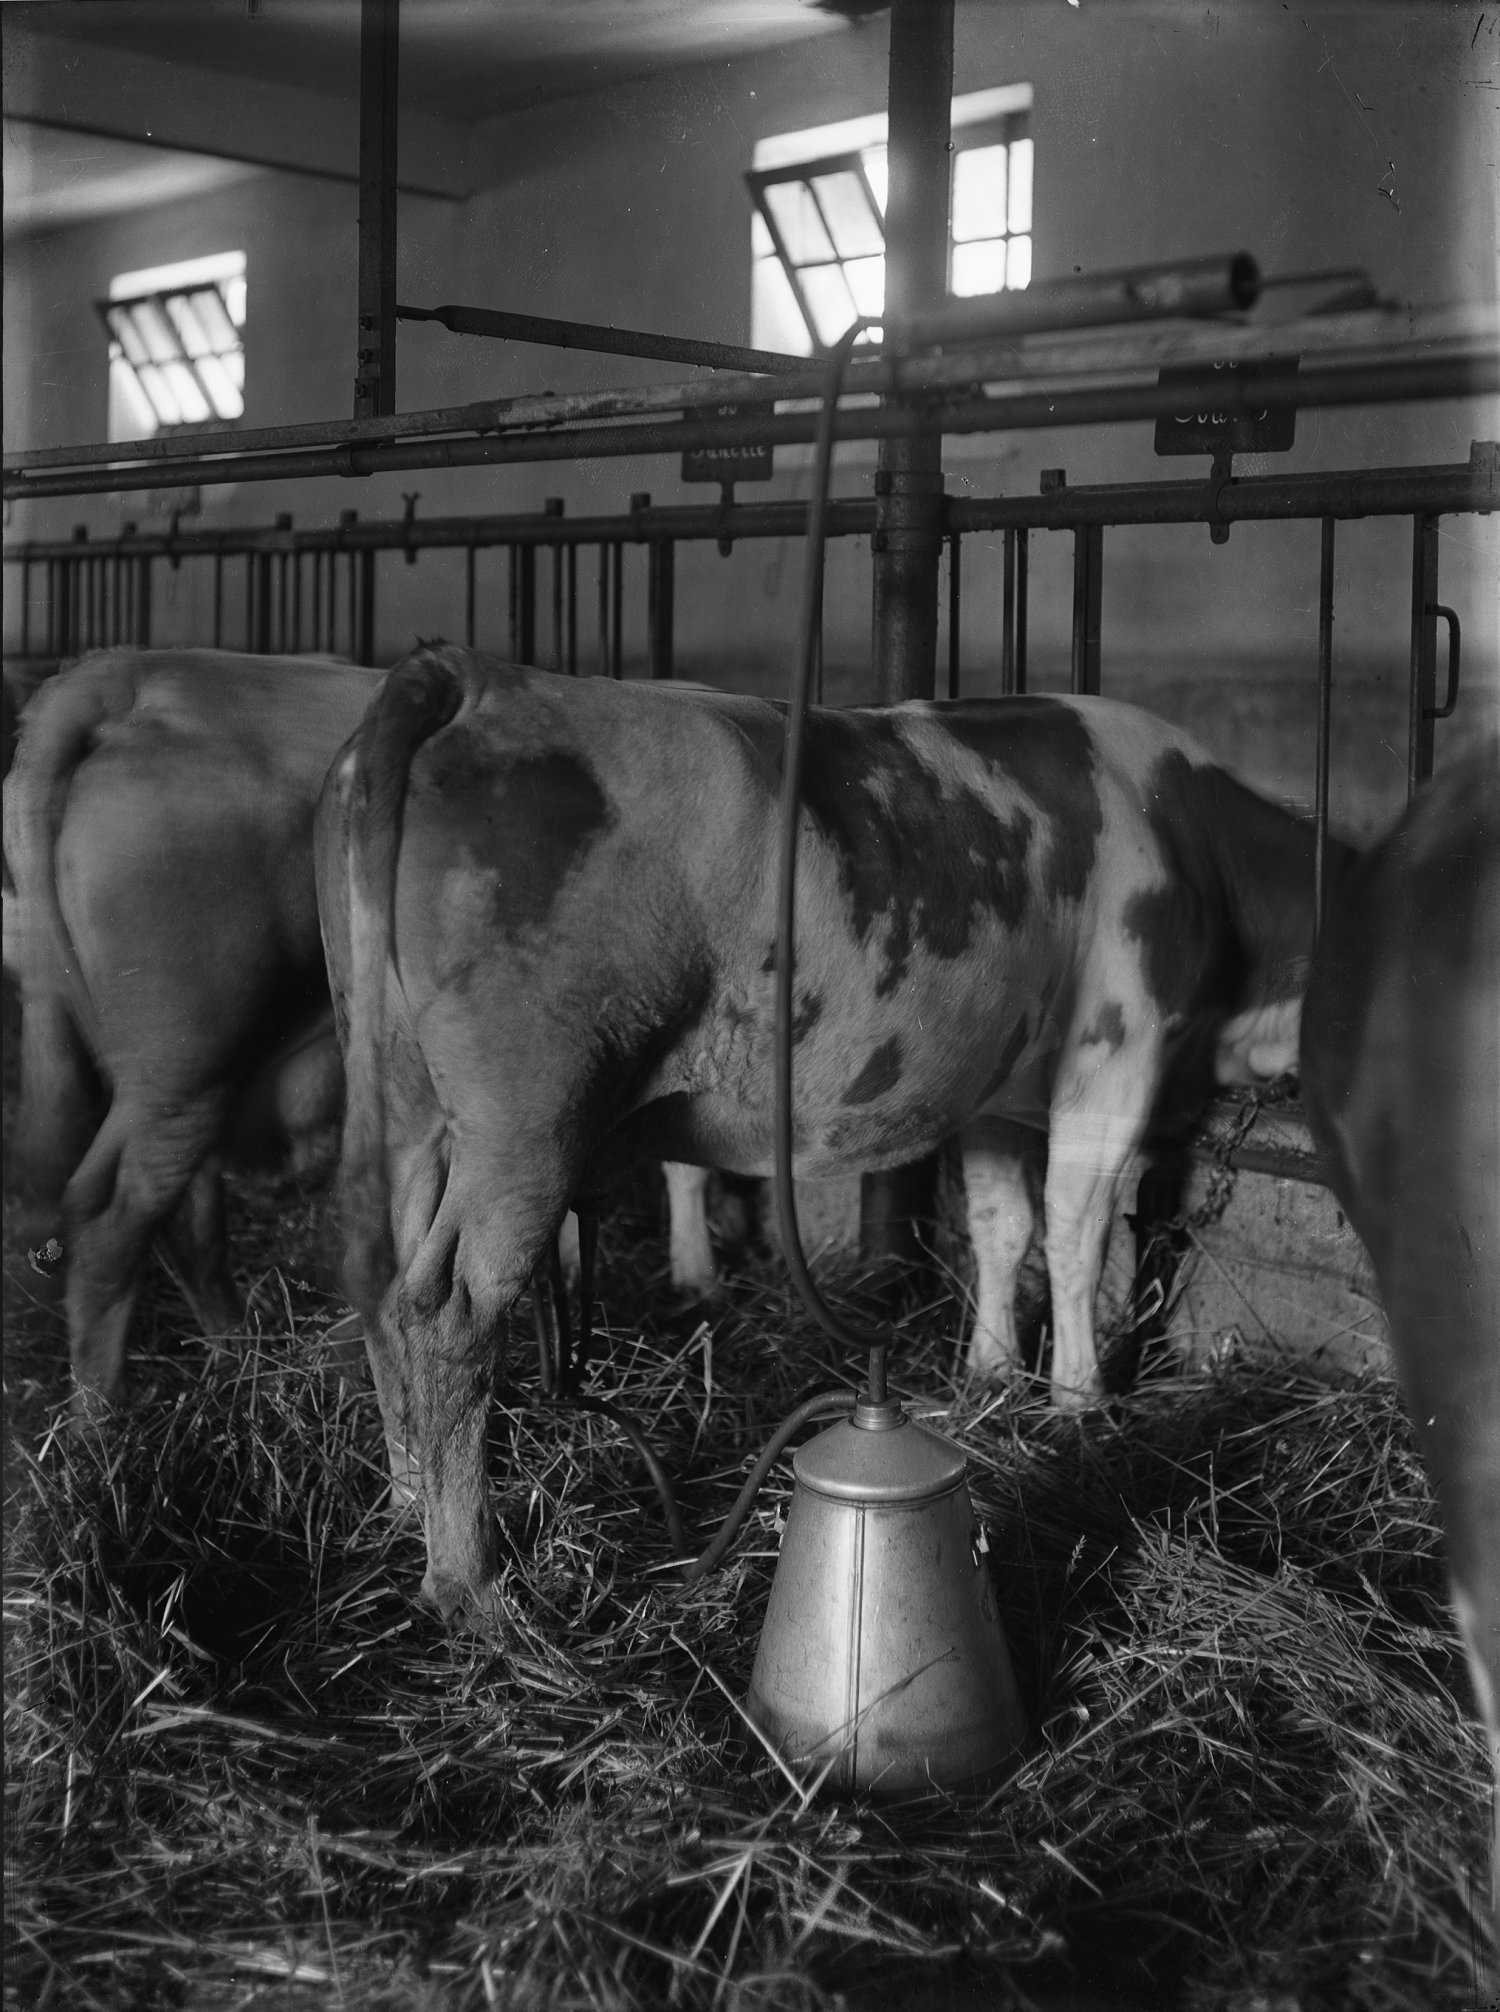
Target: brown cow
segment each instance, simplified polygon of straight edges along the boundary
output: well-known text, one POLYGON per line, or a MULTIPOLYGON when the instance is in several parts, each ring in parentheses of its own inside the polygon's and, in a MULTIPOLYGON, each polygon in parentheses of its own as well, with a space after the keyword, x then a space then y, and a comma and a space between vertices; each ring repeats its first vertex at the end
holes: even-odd
POLYGON ((1389 1321, 1401 1380, 1444 1519, 1454 1601, 1495 1763, 1500 1768, 1500 741, 1490 737, 1441 770, 1386 839, 1366 857, 1333 909, 1315 957, 1302 1038, 1303 1089, 1307 1111, 1336 1192, 1368 1249, 1389 1321))
MULTIPOLYGON (((501 1325, 569 1202, 642 1155, 765 1174, 771 1155, 770 1040, 780 708, 751 698, 555 676, 434 647, 393 672, 325 789, 317 839, 319 898, 350 1088, 343 1157, 348 1289, 364 1317, 396 1477, 423 1488, 430 1597, 447 1613, 466 1597, 493 1607, 494 1531, 485 1489, 485 1424, 501 1325)), ((798 886, 795 1161, 799 1176, 886 1168, 918 1156, 957 1128, 992 1172, 976 1234, 996 1245, 995 1275, 1012 1281, 1024 1239, 994 1235, 995 1216, 1025 1204, 1011 1120, 1047 1126, 1046 1246, 1055 1315, 1054 1397, 1081 1405, 1098 1389, 1092 1306, 1117 1189, 1170 1076, 1185 1107, 1207 1095, 1214 1074, 1275 1073, 1292 1062, 1311 930, 1312 836, 1306 826, 1247 791, 1165 723, 1104 700, 1024 699, 812 715, 798 886)), ((1011 1337, 998 1313, 979 1353, 1011 1369, 1011 1337)))
POLYGON ((239 1318, 225 1260, 216 1155, 266 1144, 268 1132, 303 1138, 338 1121, 342 1084, 317 921, 311 838, 316 801, 329 761, 359 721, 379 675, 331 660, 243 657, 206 652, 117 652, 88 656, 41 687, 23 715, 18 754, 4 790, 4 853, 17 885, 7 900, 7 958, 19 961, 22 989, 22 1161, 34 1193, 61 1203, 70 1341, 77 1392, 84 1409, 119 1393, 128 1325, 148 1241, 176 1212, 186 1283, 197 1314, 211 1330, 239 1318))

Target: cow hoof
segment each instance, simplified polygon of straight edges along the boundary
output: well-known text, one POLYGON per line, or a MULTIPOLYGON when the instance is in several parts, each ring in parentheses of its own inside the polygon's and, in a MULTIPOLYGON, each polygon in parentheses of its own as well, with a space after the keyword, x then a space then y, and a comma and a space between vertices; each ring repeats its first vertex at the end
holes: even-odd
POLYGON ((1089 1410, 1098 1400, 1100 1393, 1097 1386, 1091 1385, 1080 1387, 1053 1385, 1051 1392, 1052 1408, 1060 1414, 1077 1416, 1089 1410))
POLYGON ((106 1424, 115 1410, 114 1399, 95 1386, 75 1384, 69 1403, 69 1420, 73 1426, 96 1428, 106 1424))

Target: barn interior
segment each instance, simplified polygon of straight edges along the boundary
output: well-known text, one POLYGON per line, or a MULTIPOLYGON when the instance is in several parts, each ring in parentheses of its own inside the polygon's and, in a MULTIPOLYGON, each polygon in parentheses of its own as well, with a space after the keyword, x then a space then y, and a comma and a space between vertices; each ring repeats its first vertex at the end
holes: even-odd
MULTIPOLYGON (((971 1453, 978 1503, 1025 1589, 999 1597, 1038 1742, 1019 1784, 911 1823, 808 1803, 736 1718, 786 1496, 771 1496, 734 1586, 658 1623, 631 1605, 666 1555, 630 1447, 575 1422, 563 1465, 521 1399, 502 1411, 529 1495, 512 1518, 529 1609, 512 1671, 409 1611, 411 1534, 368 1527, 378 1476, 364 1413, 318 1352, 345 1312, 315 1251, 317 1205, 245 1189, 254 1333, 231 1348, 194 1335, 164 1269, 144 1318, 161 1359, 120 1444, 65 1447, 46 1426, 65 1384, 63 1331, 13 1219, 6 1240, 7 1385, 28 1425, 7 1451, 7 1572, 18 1593, 8 1703, 32 1769, 11 1827, 24 1893, 6 1937, 19 2003, 832 2006, 1468 2006, 1496 1973, 1475 1891, 1484 1762, 1442 1593, 1440 1535, 1399 1415, 1368 1263, 1313 1170, 1296 1111, 1221 1109, 1193 1172, 1196 1252, 1174 1301, 1176 1383, 1121 1402, 1124 1432, 1090 1441, 957 1390, 950 1341, 964 1258, 921 1306, 904 1384, 971 1453), (321 1573, 337 1553, 361 1676, 340 1693, 321 1573), (205 1928, 215 1823, 230 1840, 223 1929, 205 1928), (116 1765, 145 1744, 170 1757, 151 1782, 116 1765), (597 1532, 620 1564, 592 1607, 597 1532), (123 1866, 139 1900, 100 1897, 123 1866)), ((796 649, 817 384, 753 403, 756 370, 808 368, 885 281, 885 176, 903 78, 892 37, 932 30, 912 0, 8 0, 4 13, 6 718, 57 659, 100 644, 335 650, 383 667, 435 634, 580 675, 669 676, 782 698, 796 649), (660 428, 650 453, 614 433, 532 452, 616 394, 623 423, 660 428), (531 339, 473 334, 400 312, 456 306, 531 320, 531 339), (198 336, 132 305, 211 290, 198 336), (860 180, 852 211, 809 193, 817 161, 860 180), (396 52, 383 92, 368 40, 384 21, 396 52), (713 395, 732 379, 741 432, 713 395)), ((923 643, 895 665, 878 581, 901 457, 856 418, 836 450, 821 650, 825 700, 1101 690, 1179 722, 1246 783, 1363 843, 1500 714, 1496 120, 1500 14, 1453 0, 955 0, 942 282, 964 301, 1248 252, 1265 285, 1245 313, 1091 335, 1052 371, 1080 416, 944 428, 923 643), (1260 433, 1174 444, 1156 373, 1293 352, 1323 384, 1260 433)), ((606 1234, 606 1318, 701 1521, 823 1360, 766 1254, 727 1327, 665 1310, 659 1249, 638 1220, 606 1234)), ((806 1203, 831 1267, 859 1253, 859 1187, 806 1203)), ((1135 1289, 1135 1216, 1117 1224, 1109 1289, 1124 1320, 1135 1289)))

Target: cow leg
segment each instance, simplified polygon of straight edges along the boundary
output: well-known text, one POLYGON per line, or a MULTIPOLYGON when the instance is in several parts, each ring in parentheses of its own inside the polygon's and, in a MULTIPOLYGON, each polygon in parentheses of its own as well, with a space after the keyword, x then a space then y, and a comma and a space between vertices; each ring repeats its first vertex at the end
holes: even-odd
POLYGON ((1034 1215, 1027 1177, 1027 1160, 1035 1145, 1035 1134, 1011 1122, 979 1117, 964 1127, 960 1136, 969 1229, 976 1267, 976 1307, 966 1360, 968 1373, 992 1381, 1010 1380, 1020 1372, 1021 1364, 1015 1320, 1015 1292, 1019 1268, 1030 1245, 1034 1228, 1034 1215))
POLYGON ((122 1380, 125 1342, 149 1240, 176 1208, 224 1120, 218 1102, 198 1104, 169 1113, 147 1113, 117 1098, 67 1189, 64 1206, 68 1320, 77 1409, 87 1416, 117 1398, 122 1380))
POLYGON ((59 997, 44 991, 23 991, 21 1038, 21 1102, 18 1116, 19 1172, 27 1201, 37 1209, 37 1224, 50 1231, 55 1225, 46 1212, 55 1208, 86 1153, 97 1122, 98 1102, 92 1073, 70 1014, 59 997))
POLYGON ((215 1155, 204 1162, 194 1174, 172 1222, 171 1243, 181 1268, 184 1291, 192 1311, 205 1334, 235 1332, 242 1324, 244 1311, 230 1275, 224 1186, 221 1165, 215 1155))
POLYGON ((706 1298, 714 1292, 717 1282, 716 1264, 709 1237, 707 1214, 707 1194, 709 1175, 706 1168, 667 1161, 663 1165, 668 1197, 671 1282, 676 1291, 695 1298, 706 1298))
POLYGON ((488 1620, 499 1620, 494 1582, 498 1558, 486 1460, 487 1426, 504 1320, 530 1280, 534 1266, 561 1217, 570 1182, 559 1181, 554 1192, 518 1191, 514 1176, 501 1180, 488 1168, 469 1184, 451 1175, 431 1228, 407 1268, 394 1297, 394 1310, 404 1342, 410 1400, 422 1462, 422 1496, 428 1560, 423 1595, 447 1619, 467 1600, 488 1620))
POLYGON ((1059 1409, 1080 1409, 1099 1393, 1094 1311, 1110 1228, 1126 1170, 1142 1142, 1159 1078, 1159 1050, 1154 1025, 1137 1009, 1126 1022, 1118 1008, 1113 1015, 1101 1014, 1094 1024, 1111 1030, 1071 1042, 1058 1071, 1051 1108, 1045 1199, 1045 1249, 1051 1285, 1053 1320, 1052 1402, 1059 1409))

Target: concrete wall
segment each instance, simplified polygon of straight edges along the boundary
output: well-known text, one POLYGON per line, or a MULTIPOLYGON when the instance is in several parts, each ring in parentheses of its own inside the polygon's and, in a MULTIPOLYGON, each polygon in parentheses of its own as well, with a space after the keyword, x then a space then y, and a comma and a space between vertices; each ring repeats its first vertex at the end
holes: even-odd
MULTIPOLYGON (((1026 80, 1035 90, 1037 277, 1245 246, 1273 273, 1360 264, 1405 303, 1495 299, 1496 24, 1467 7, 1426 4, 1047 5, 959 0, 957 89, 1026 80)), ((402 197, 400 294, 418 302, 459 300, 734 340, 749 340, 749 207, 741 178, 759 136, 879 108, 886 92, 884 20, 779 54, 708 64, 524 113, 506 124, 491 187, 463 203, 402 197)), ((248 252, 247 425, 318 419, 348 411, 351 392, 356 192, 347 184, 269 171, 233 189, 7 245, 5 435, 8 448, 102 437, 105 423, 104 338, 90 306, 117 271, 233 246, 248 252)), ((1239 526, 1223 547, 1199 529, 1120 530, 1106 534, 1104 687, 1185 720, 1249 778, 1288 797, 1310 796, 1318 541, 1314 525, 1239 526)), ((1411 527, 1372 520, 1339 529, 1335 815, 1368 830, 1401 800, 1411 527)), ((419 491, 421 514, 534 508, 557 494, 571 512, 622 508, 631 491, 700 502, 667 461, 607 462, 205 491, 205 522, 259 523, 290 509, 301 523, 400 514, 402 491, 419 491)), ((721 560, 711 546, 679 553, 678 658, 683 673, 770 691, 784 685, 801 569, 796 546, 750 545, 721 560)), ((673 379, 668 368, 469 340, 403 325, 397 387, 404 410, 548 388, 673 379)), ((1492 401, 1450 401, 1414 407, 1301 415, 1291 455, 1236 463, 1239 472, 1461 461, 1498 427, 1492 401)), ((1155 461, 1149 424, 947 442, 949 490, 973 494, 1034 492, 1041 469, 1061 466, 1075 482, 1185 475, 1199 463, 1155 461)), ((1495 681, 1500 543, 1493 520, 1458 518, 1443 525, 1441 591, 1465 619, 1466 727, 1495 681)), ((382 564, 380 652, 393 657, 418 633, 455 632, 461 621, 461 566, 432 556, 382 564)), ((832 556, 828 655, 833 696, 859 696, 868 655, 869 550, 854 540, 832 556)), ((1032 667, 1040 687, 1066 681, 1072 541, 1046 534, 1033 540, 1032 667)), ((997 672, 998 546, 978 539, 966 551, 963 673, 968 690, 991 689, 997 672)), ((7 540, 148 518, 147 497, 31 505, 12 514, 7 540)), ((187 568, 164 582, 158 629, 203 635, 205 586, 187 568)), ((481 562, 481 641, 504 643, 500 560, 481 562)), ((764 497, 806 493, 806 452, 784 452, 764 497)), ((868 495, 874 449, 841 451, 837 489, 868 495)), ((632 649, 643 646, 644 560, 632 553, 632 649)), ((579 568, 585 638, 591 638, 592 556, 579 568)))

